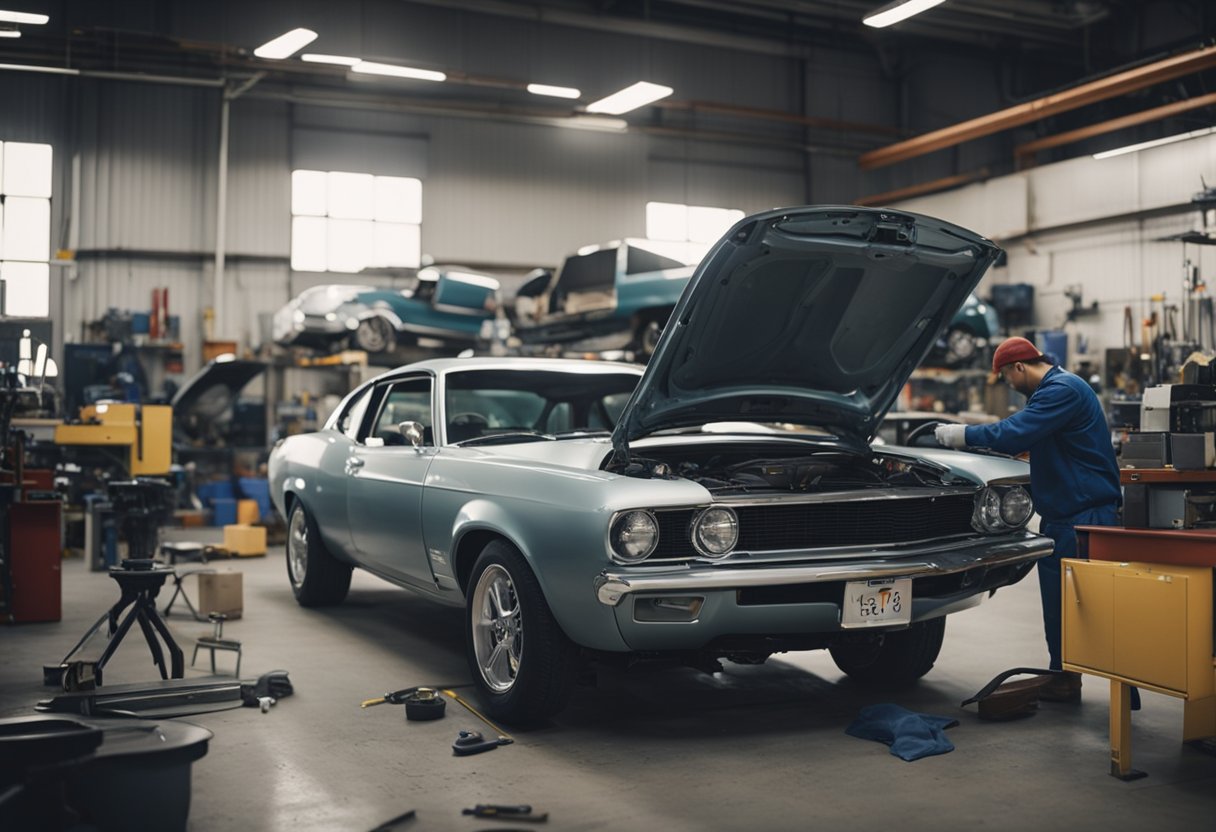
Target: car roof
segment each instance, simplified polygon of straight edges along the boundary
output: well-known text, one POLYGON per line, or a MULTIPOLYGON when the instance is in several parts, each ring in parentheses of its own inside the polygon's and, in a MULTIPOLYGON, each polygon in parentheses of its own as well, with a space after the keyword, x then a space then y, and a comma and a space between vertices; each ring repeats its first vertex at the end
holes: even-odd
POLYGON ((379 376, 377 380, 381 381, 402 375, 421 372, 437 375, 472 370, 541 370, 589 374, 587 375, 624 372, 641 376, 644 370, 643 366, 622 362, 600 361, 580 359, 476 356, 464 358, 435 358, 404 365, 379 376))

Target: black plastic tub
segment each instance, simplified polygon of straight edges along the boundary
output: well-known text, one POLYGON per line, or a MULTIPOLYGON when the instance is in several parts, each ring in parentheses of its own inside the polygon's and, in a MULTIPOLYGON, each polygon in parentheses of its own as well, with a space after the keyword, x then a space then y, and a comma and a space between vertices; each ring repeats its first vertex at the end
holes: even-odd
POLYGON ((192 763, 206 754, 212 731, 181 721, 106 720, 56 716, 32 716, 0 720, 0 829, 66 829, 85 824, 102 831, 185 830, 190 808, 192 763))

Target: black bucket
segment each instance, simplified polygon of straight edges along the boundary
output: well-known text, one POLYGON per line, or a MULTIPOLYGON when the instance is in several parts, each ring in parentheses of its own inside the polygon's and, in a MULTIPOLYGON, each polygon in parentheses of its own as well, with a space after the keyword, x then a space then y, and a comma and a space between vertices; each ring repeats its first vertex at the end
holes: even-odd
POLYGON ((206 754, 211 731, 192 724, 176 721, 95 720, 54 716, 34 716, 0 720, 0 829, 62 829, 84 824, 106 832, 110 830, 185 830, 189 813, 192 763, 206 754))

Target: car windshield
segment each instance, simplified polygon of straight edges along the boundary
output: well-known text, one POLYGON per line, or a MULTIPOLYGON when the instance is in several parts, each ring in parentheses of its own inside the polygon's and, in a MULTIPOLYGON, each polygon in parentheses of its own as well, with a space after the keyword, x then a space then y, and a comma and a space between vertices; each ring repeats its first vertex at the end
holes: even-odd
POLYGON ((447 374, 445 401, 447 442, 451 444, 493 437, 523 434, 558 435, 610 431, 615 424, 639 379, 635 373, 583 373, 542 370, 474 370, 447 374))

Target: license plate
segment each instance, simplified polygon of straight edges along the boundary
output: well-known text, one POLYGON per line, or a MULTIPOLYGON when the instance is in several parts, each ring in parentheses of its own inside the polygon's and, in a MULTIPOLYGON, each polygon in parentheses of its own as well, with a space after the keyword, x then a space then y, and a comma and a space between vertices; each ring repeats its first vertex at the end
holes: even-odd
POLYGON ((911 622, 912 578, 897 578, 892 579, 846 582, 841 621, 841 628, 859 628, 907 624, 911 622))

